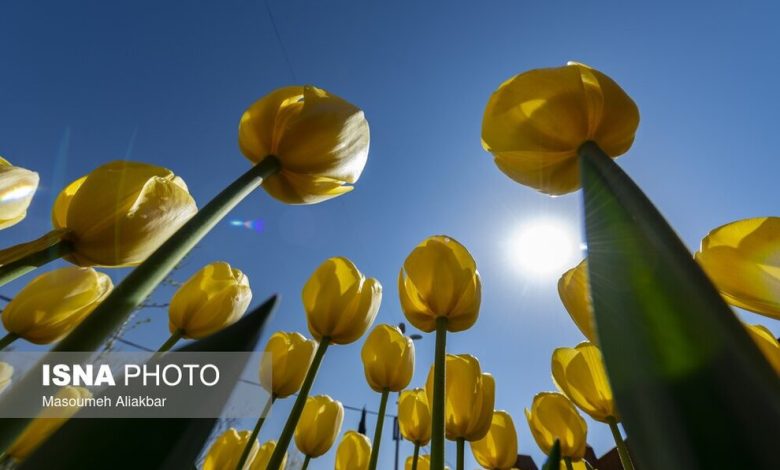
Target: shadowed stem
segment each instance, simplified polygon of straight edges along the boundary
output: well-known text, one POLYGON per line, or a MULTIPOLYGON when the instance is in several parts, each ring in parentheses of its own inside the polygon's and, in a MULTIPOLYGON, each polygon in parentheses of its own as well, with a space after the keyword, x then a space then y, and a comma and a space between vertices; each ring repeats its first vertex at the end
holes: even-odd
POLYGON ((20 337, 14 333, 10 332, 0 339, 0 351, 4 350, 4 349, 15 341, 20 337))
POLYGON ((457 455, 456 470, 464 470, 465 446, 465 441, 462 437, 456 440, 457 444, 457 455))
POLYGON ((382 393, 374 435, 370 460, 368 470, 375 470, 377 465, 381 441, 382 432, 389 392, 386 388, 382 393))
POLYGON ((566 470, 574 470, 573 467, 571 457, 564 457, 564 461, 566 468, 566 470))
MULTIPOLYGON (((330 343, 330 337, 325 337, 321 339, 298 395, 290 413, 267 466, 267 470, 279 470, 304 407, 307 398, 325 353, 330 343)), ((308 457, 305 462, 304 467, 308 464, 308 457)))
POLYGON ((634 470, 633 464, 627 447, 618 427, 615 418, 609 417, 607 422, 613 435, 621 462, 624 470, 634 470))
POLYGON ((446 317, 438 317, 436 320, 436 336, 434 370, 434 379, 432 413, 431 465, 431 470, 444 470, 444 430, 445 388, 445 375, 446 377, 445 364, 447 323, 448 321, 446 317))
MULTIPOLYGON (((307 455, 305 458, 301 468, 301 470, 306 470, 308 467, 311 457, 307 455)), ((272 468, 270 466, 270 464, 268 468, 272 468)))
POLYGON ((74 248, 69 241, 62 239, 63 231, 53 231, 40 238, 31 242, 20 244, 1 251, 0 258, 2 265, 0 269, 0 287, 13 280, 35 269, 72 252, 74 248))
POLYGON ((181 329, 176 329, 165 342, 158 350, 157 352, 160 353, 166 352, 170 350, 182 337, 185 332, 181 329))
POLYGON ((413 457, 412 465, 411 470, 417 470, 418 461, 419 455, 420 445, 419 443, 415 443, 413 457))
POLYGON ((267 415, 276 399, 276 395, 272 395, 270 399, 266 403, 258 419, 250 437, 246 445, 243 450, 235 470, 242 470, 248 458, 254 443, 263 425, 267 415))

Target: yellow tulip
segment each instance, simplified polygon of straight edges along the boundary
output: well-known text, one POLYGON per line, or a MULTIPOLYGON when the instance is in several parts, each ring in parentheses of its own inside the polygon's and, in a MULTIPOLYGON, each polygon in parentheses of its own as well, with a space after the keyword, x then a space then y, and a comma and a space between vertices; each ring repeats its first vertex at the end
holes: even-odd
MULTIPOLYGON (((18 461, 25 459, 55 432, 72 416, 79 410, 79 406, 50 407, 43 409, 39 414, 26 428, 5 453, 18 461)), ((55 396, 61 399, 69 401, 84 399, 93 396, 86 388, 66 386, 59 390, 55 396)))
POLYGON ((0 392, 1 392, 10 385, 14 371, 14 367, 9 364, 5 362, 0 362, 0 392))
POLYGON ((427 396, 425 390, 421 388, 402 391, 398 401, 398 422, 401 434, 403 438, 421 446, 427 445, 431 438, 431 412, 427 396))
MULTIPOLYGON (((417 470, 431 470, 430 455, 419 455, 418 461, 417 470)), ((413 460, 414 460, 413 456, 409 456, 405 463, 405 470, 411 470, 413 467, 413 460)), ((451 470, 446 464, 444 468, 446 470, 451 470)))
POLYGON ((365 277, 349 259, 342 257, 328 259, 319 266, 304 286, 302 297, 310 333, 318 341, 326 337, 336 344, 349 344, 361 337, 374 321, 380 307, 382 295, 382 285, 375 279, 365 277))
POLYGON ((774 318, 780 319, 780 217, 761 217, 736 221, 714 229, 702 240, 700 249, 694 256, 718 289, 726 302, 734 306, 774 318))
POLYGON ((474 260, 466 248, 454 239, 446 236, 434 236, 428 238, 416 247, 406 259, 399 275, 399 290, 401 305, 409 322, 417 328, 425 332, 435 331, 437 317, 447 317, 447 331, 455 332, 468 329, 477 321, 481 298, 481 280, 474 260))
POLYGON ((68 266, 45 273, 35 278, 20 291, 2 312, 2 320, 6 330, 35 344, 48 344, 56 341, 65 336, 87 317, 109 293, 113 286, 110 278, 106 274, 98 272, 91 268, 68 266))
POLYGON ((348 102, 321 89, 311 86, 292 86, 275 90, 250 106, 243 115, 239 127, 239 146, 246 157, 256 164, 272 154, 281 163, 281 171, 263 181, 263 187, 272 197, 289 204, 312 204, 336 197, 352 190, 352 186, 359 178, 367 161, 370 137, 369 127, 362 111, 348 102))
MULTIPOLYGON (((571 470, 588 470, 584 460, 579 460, 577 461, 571 461, 571 470)), ((559 466, 559 470, 569 470, 564 460, 561 460, 559 466)))
MULTIPOLYGON (((447 354, 445 370, 445 434, 447 439, 454 440, 462 439, 472 441, 481 439, 489 430, 493 413, 495 393, 495 383, 492 375, 481 372, 479 361, 473 356, 465 354, 457 355, 447 354)), ((434 367, 429 372, 426 387, 427 399, 431 402, 433 394, 433 387, 434 367)))
POLYGON ((593 310, 589 289, 587 258, 562 275, 558 282, 558 290, 559 296, 565 308, 578 328, 589 341, 596 343, 596 337, 593 310))
MULTIPOLYGON (((233 470, 238 465, 241 454, 248 443, 251 436, 251 432, 247 430, 243 431, 238 431, 234 428, 229 428, 216 438, 209 449, 203 464, 203 470, 233 470)), ((258 450, 258 444, 256 439, 251 448, 248 461, 251 462, 257 454, 258 450)), ((250 467, 244 465, 245 469, 250 467)))
POLYGON ((15 225, 26 217, 27 210, 37 189, 39 181, 39 175, 35 172, 22 168, 11 165, 8 161, 0 157, 0 230, 15 225))
POLYGON ((473 455, 477 461, 483 468, 490 469, 509 469, 513 468, 517 460, 518 452, 516 430, 511 416, 505 411, 497 411, 492 412, 492 420, 487 434, 481 439, 470 443, 473 455))
POLYGON ((314 340, 309 340, 299 333, 276 332, 269 338, 265 350, 266 355, 261 362, 260 381, 264 388, 270 391, 275 398, 284 398, 296 393, 300 389, 313 358, 317 344, 314 340))
POLYGON ((367 337, 361 352, 362 361, 367 382, 374 391, 381 393, 385 391, 399 392, 408 386, 414 372, 415 349, 412 340, 403 334, 398 327, 382 324, 374 328, 367 337))
POLYGON ((252 299, 252 293, 248 278, 239 270, 224 262, 216 262, 205 266, 186 281, 177 291, 172 298, 169 307, 169 328, 171 332, 181 331, 186 338, 202 338, 236 322, 246 311, 252 299))
POLYGON ((74 249, 66 258, 76 264, 84 266, 135 266, 143 261, 197 212, 197 207, 183 180, 167 169, 147 164, 127 161, 115 161, 99 167, 87 175, 73 182, 60 193, 55 201, 52 213, 54 228, 66 232, 65 237, 72 242, 74 249))
MULTIPOLYGON (((272 454, 276 447, 276 441, 270 440, 260 446, 253 460, 251 460, 250 470, 267 470, 268 463, 272 454)), ((286 452, 279 468, 282 469, 286 468, 287 455, 286 452)), ((234 470, 236 464, 232 467, 228 467, 227 470, 234 470)))
POLYGON ((324 454, 330 449, 339 433, 342 425, 344 411, 341 402, 332 399, 325 395, 308 397, 299 421, 295 430, 295 442, 298 449, 305 455, 311 458, 315 458, 324 454))
POLYGON ((587 425, 570 400, 562 394, 557 392, 541 392, 534 397, 530 411, 526 408, 525 413, 532 434, 537 444, 545 455, 549 453, 556 439, 560 441, 561 456, 577 460, 582 459, 585 454, 587 435, 587 425))
POLYGON ((515 76, 503 83, 490 97, 484 115, 482 127, 482 146, 492 154, 499 169, 514 180, 548 194, 558 195, 575 191, 580 185, 577 150, 587 141, 595 141, 604 152, 614 158, 626 152, 632 144, 639 121, 639 112, 634 102, 613 80, 597 70, 579 63, 571 63, 562 67, 532 70, 515 76))
POLYGON ((552 373, 554 381, 557 387, 583 411, 597 421, 608 422, 612 419, 619 421, 619 415, 616 409, 613 395, 604 366, 601 351, 594 345, 584 341, 575 348, 557 348, 552 354, 552 373))
POLYGON ((780 374, 780 343, 770 330, 761 325, 746 325, 747 331, 767 360, 778 374, 780 374))
POLYGON ((371 444, 369 439, 363 434, 353 431, 347 431, 344 435, 337 449, 335 461, 335 470, 365 470, 368 468, 371 452, 371 444))

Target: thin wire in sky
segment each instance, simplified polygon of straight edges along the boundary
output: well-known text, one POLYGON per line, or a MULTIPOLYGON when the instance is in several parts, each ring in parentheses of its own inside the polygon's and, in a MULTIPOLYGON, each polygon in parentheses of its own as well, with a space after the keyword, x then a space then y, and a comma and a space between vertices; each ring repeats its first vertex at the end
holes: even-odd
POLYGON ((288 53, 286 49, 278 28, 276 22, 275 18, 269 5, 268 0, 263 0, 263 3, 272 26, 273 31, 289 72, 294 83, 297 83, 298 81, 294 70, 288 53))

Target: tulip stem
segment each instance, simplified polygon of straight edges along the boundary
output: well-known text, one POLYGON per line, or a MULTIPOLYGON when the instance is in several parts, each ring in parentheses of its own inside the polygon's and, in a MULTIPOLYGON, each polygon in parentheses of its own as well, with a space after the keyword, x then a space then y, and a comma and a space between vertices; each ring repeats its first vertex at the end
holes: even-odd
POLYGON ((445 317, 438 317, 436 320, 436 331, 433 396, 432 413, 431 465, 431 470, 444 470, 444 440, 445 380, 446 376, 445 365, 447 324, 449 320, 445 317))
POLYGON ((456 442, 457 442, 457 455, 456 470, 464 470, 465 446, 465 440, 462 438, 458 438, 456 442))
POLYGON ((176 329, 165 342, 158 350, 157 352, 160 353, 166 352, 170 350, 183 336, 184 332, 182 329, 176 329))
POLYGON ((564 457, 565 467, 566 465, 566 470, 574 470, 573 467, 571 457, 564 457))
POLYGON ((280 436, 267 466, 267 470, 279 470, 304 407, 307 398, 325 353, 331 341, 329 337, 323 337, 320 341, 311 364, 308 370, 303 383, 280 436))
POLYGON ((381 395, 380 405, 377 418, 373 441, 369 465, 367 470, 375 470, 377 466, 384 421, 389 393, 389 390, 385 389, 381 395))
POLYGON ((268 399, 258 419, 250 437, 246 445, 243 450, 235 470, 242 470, 248 458, 253 445, 263 425, 267 415, 276 399, 276 395, 272 395, 269 400, 268 399))
POLYGON ((613 417, 609 417, 607 422, 609 426, 616 444, 621 463, 624 470, 634 470, 633 464, 626 444, 617 425, 617 421, 613 417))
POLYGON ((417 470, 418 461, 420 448, 420 444, 419 443, 415 443, 413 457, 412 465, 411 470, 417 470))
MULTIPOLYGON (((301 470, 306 470, 308 467, 311 457, 307 455, 306 454, 304 461, 302 465, 301 470)), ((270 464, 269 467, 270 469, 270 464)))
POLYGON ((19 338, 17 334, 10 332, 3 336, 0 340, 0 351, 4 350, 4 349, 19 338))
POLYGON ((74 250, 70 242, 62 238, 62 231, 52 231, 40 238, 31 242, 23 243, 0 251, 0 287, 13 280, 39 267, 68 254, 74 250))

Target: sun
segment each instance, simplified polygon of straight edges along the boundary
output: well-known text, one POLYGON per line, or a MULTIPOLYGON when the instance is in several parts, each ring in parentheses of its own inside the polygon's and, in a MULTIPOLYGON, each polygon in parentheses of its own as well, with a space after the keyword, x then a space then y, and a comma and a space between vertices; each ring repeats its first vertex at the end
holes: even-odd
POLYGON ((525 273, 545 277, 553 275, 559 275, 579 261, 580 244, 573 228, 559 221, 553 220, 534 220, 521 225, 511 234, 507 242, 508 260, 518 271, 525 273))

